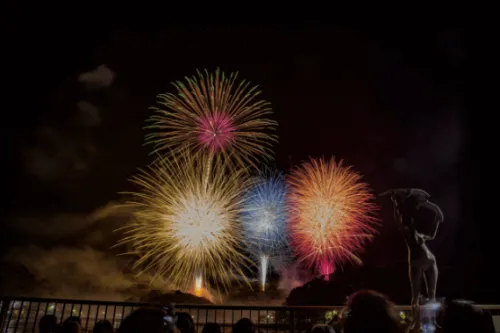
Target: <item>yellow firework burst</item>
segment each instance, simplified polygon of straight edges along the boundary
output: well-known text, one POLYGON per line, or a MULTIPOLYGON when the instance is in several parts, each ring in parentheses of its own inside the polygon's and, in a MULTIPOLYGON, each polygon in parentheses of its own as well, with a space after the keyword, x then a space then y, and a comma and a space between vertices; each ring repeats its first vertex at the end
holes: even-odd
POLYGON ((135 268, 152 272, 156 275, 167 277, 176 288, 188 290, 196 278, 214 282, 215 288, 227 287, 235 275, 244 276, 240 269, 247 264, 247 260, 240 252, 241 241, 237 223, 238 208, 240 201, 239 194, 243 185, 240 171, 230 168, 229 164, 218 161, 212 171, 206 169, 212 166, 203 158, 195 160, 190 154, 184 153, 176 157, 160 158, 148 168, 133 178, 132 182, 141 187, 141 192, 131 194, 136 198, 129 204, 135 207, 134 222, 126 228, 125 237, 120 244, 128 244, 132 249, 132 253, 139 257, 135 264, 135 268), (205 182, 205 175, 211 171, 211 182, 205 182))
POLYGON ((212 74, 198 72, 198 76, 186 77, 186 82, 177 81, 172 84, 177 90, 177 94, 169 93, 161 94, 157 96, 158 107, 154 107, 155 113, 150 119, 147 128, 154 132, 146 136, 146 143, 154 145, 154 152, 169 150, 176 152, 186 150, 193 152, 207 152, 211 155, 217 153, 234 158, 239 164, 256 166, 258 159, 272 157, 271 145, 277 138, 272 134, 278 123, 266 117, 272 113, 269 102, 257 99, 260 93, 256 86, 251 86, 249 81, 236 82, 238 74, 233 72, 227 76, 218 69, 212 74))

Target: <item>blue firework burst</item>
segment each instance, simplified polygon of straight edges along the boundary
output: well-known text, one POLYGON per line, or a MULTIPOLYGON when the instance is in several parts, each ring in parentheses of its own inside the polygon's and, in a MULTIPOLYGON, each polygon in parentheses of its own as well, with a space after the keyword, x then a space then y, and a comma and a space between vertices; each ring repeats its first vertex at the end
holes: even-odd
POLYGON ((287 186, 284 176, 279 172, 275 171, 273 172, 265 172, 254 178, 243 199, 243 206, 241 218, 245 238, 247 242, 247 246, 249 250, 255 257, 259 258, 263 255, 267 256, 271 261, 286 254, 287 248, 286 226, 288 218, 288 212, 286 200, 287 190, 287 186))

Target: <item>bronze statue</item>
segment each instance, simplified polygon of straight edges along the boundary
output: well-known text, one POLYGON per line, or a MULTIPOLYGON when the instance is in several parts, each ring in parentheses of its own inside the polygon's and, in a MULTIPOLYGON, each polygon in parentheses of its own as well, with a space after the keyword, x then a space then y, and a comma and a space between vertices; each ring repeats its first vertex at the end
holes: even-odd
POLYGON ((424 279, 429 300, 434 302, 436 295, 436 290, 438 275, 438 270, 435 257, 426 245, 426 241, 435 239, 439 225, 443 222, 444 218, 442 211, 438 206, 428 200, 430 196, 427 192, 417 189, 393 189, 380 194, 379 196, 390 196, 394 209, 394 218, 400 229, 403 232, 408 250, 409 276, 411 287, 411 304, 415 307, 419 305, 421 280, 424 279), (419 232, 416 222, 427 224, 431 223, 429 233, 419 232))

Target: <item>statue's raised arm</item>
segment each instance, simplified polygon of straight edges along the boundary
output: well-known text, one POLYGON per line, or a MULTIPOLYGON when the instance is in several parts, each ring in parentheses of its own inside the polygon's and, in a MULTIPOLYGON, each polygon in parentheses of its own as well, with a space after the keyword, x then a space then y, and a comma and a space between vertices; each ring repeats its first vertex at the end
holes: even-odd
POLYGON ((431 228, 430 228, 428 233, 422 233, 426 240, 431 240, 435 239, 438 230, 440 225, 444 220, 444 215, 442 211, 439 206, 434 203, 429 201, 425 201, 418 204, 417 209, 417 214, 416 212, 417 218, 424 220, 421 222, 431 224, 431 228))
POLYGON ((397 188, 395 189, 391 189, 383 192, 378 195, 380 197, 391 196, 391 197, 395 196, 401 198, 406 198, 410 196, 412 196, 416 198, 421 200, 426 199, 428 200, 430 198, 430 194, 425 191, 421 189, 413 188, 397 188))

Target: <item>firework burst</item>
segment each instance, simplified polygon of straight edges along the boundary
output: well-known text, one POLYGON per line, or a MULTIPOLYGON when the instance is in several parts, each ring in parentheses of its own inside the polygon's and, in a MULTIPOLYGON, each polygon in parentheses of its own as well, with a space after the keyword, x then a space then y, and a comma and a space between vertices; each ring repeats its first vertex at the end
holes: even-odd
POLYGON ((288 218, 288 213, 286 202, 287 187, 283 175, 277 172, 264 173, 254 179, 244 197, 243 206, 241 217, 245 239, 247 240, 247 246, 252 255, 260 262, 260 277, 262 290, 264 290, 269 266, 271 262, 280 264, 286 258, 287 248, 286 225, 288 218))
POLYGON ((372 214, 377 207, 370 201, 373 197, 367 184, 360 181, 362 176, 333 158, 328 161, 324 159, 311 160, 293 171, 289 179, 290 191, 291 220, 289 227, 292 247, 300 262, 324 275, 332 273, 335 267, 347 261, 362 262, 356 254, 362 249, 366 241, 371 238, 375 231, 373 227, 375 220, 372 214))
POLYGON ((236 82, 238 73, 231 73, 228 77, 217 69, 212 75, 205 71, 205 75, 199 72, 197 76, 186 77, 186 83, 179 81, 172 83, 177 90, 177 94, 167 93, 158 95, 157 99, 159 106, 153 108, 156 113, 149 119, 150 125, 146 127, 154 131, 146 137, 146 143, 154 145, 154 151, 171 150, 175 152, 186 149, 192 152, 203 152, 211 154, 220 153, 226 156, 231 156, 242 165, 249 165, 256 166, 257 158, 271 157, 271 144, 277 137, 269 132, 275 129, 278 124, 274 121, 266 118, 272 111, 268 102, 257 99, 260 92, 256 86, 250 86, 250 82, 246 81, 236 82))
POLYGON ((205 281, 212 281, 217 289, 228 286, 234 275, 243 275, 241 269, 248 261, 240 252, 241 241, 237 223, 240 201, 239 195, 242 186, 241 175, 242 171, 234 170, 226 163, 221 162, 211 171, 212 175, 210 183, 203 181, 210 165, 203 159, 195 159, 187 153, 168 159, 160 158, 147 169, 142 171, 131 180, 141 188, 141 192, 131 194, 136 198, 129 204, 135 207, 134 223, 126 228, 125 237, 120 244, 128 244, 134 255, 139 256, 134 267, 146 271, 152 271, 158 276, 166 276, 175 287, 185 290, 190 290, 190 286, 201 284, 200 280, 205 281))

